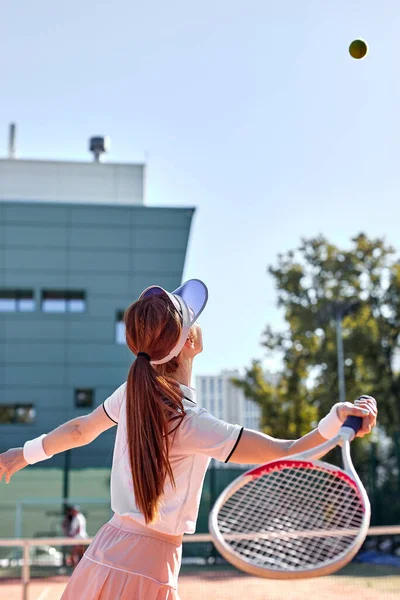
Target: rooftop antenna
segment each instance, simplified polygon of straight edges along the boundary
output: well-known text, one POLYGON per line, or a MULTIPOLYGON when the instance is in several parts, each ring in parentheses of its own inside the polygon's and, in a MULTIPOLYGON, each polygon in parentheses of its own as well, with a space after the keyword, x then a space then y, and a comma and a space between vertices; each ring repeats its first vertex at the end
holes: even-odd
POLYGON ((16 124, 12 122, 9 126, 9 149, 8 151, 9 159, 16 159, 16 124))
POLYGON ((108 137, 104 136, 92 136, 89 141, 89 149, 93 154, 94 162, 102 162, 106 153, 107 153, 110 147, 110 141, 108 137))

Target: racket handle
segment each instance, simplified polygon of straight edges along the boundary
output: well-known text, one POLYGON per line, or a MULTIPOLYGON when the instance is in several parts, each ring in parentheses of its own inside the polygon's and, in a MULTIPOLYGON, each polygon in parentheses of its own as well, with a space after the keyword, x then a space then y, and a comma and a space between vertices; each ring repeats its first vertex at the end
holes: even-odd
POLYGON ((343 427, 347 427, 352 428, 355 434, 361 429, 363 421, 361 417, 353 416, 349 416, 345 421, 342 426, 343 427))

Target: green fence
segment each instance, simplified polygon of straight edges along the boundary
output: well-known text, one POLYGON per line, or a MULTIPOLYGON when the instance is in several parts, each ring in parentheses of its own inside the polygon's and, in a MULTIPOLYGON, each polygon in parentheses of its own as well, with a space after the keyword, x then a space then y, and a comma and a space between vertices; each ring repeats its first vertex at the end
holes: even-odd
MULTIPOLYGON (((0 500, 0 537, 10 538, 15 536, 16 531, 20 526, 19 534, 23 537, 52 536, 61 534, 62 509, 63 471, 59 469, 34 468, 24 470, 14 476, 10 485, 2 485, 0 500)), ((372 525, 400 525, 400 470, 395 466, 382 478, 382 466, 377 463, 376 448, 372 445, 369 459, 360 471, 360 475, 366 486, 372 505, 372 525)), ((70 471, 70 498, 77 499, 87 519, 88 533, 93 536, 110 515, 110 500, 109 491, 110 469, 83 469, 70 471)), ((208 516, 211 508, 217 497, 230 482, 247 469, 238 467, 210 467, 206 473, 196 532, 205 534, 208 530, 208 516)))

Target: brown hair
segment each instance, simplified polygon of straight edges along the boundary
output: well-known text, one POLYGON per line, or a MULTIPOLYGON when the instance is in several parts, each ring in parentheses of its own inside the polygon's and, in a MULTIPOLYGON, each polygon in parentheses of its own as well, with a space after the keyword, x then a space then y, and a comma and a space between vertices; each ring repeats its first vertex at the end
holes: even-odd
MULTIPOLYGON (((146 356, 138 356, 131 366, 127 382, 127 425, 128 445, 136 505, 143 514, 146 524, 154 521, 159 514, 160 500, 164 490, 165 481, 168 475, 174 487, 175 483, 169 459, 170 434, 177 429, 185 414, 182 402, 183 395, 177 382, 169 376, 179 367, 176 357, 164 364, 152 366, 146 356), (177 423, 171 428, 173 422, 177 423)), ((179 339, 182 328, 181 318, 167 296, 161 295, 141 299, 129 306, 124 315, 127 345, 136 356, 141 352, 148 354, 152 360, 160 360, 168 355, 179 339)))

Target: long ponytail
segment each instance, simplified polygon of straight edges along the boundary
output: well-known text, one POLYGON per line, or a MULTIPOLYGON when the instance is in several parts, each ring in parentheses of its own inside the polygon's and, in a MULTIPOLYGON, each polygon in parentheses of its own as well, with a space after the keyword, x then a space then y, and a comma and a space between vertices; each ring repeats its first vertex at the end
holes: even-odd
MULTIPOLYGON (((182 402, 182 393, 177 382, 168 376, 178 367, 178 361, 174 359, 156 369, 150 363, 147 357, 140 354, 131 366, 127 382, 127 424, 128 446, 136 505, 144 516, 146 524, 154 522, 159 514, 161 500, 167 476, 175 486, 174 478, 169 460, 170 435, 180 423, 185 413, 182 402)), ((181 326, 179 315, 171 308, 168 299, 160 296, 156 298, 139 300, 129 307, 125 313, 126 337, 128 345, 136 356, 140 352, 145 352, 154 360, 158 360, 167 355, 180 336, 181 326)))

